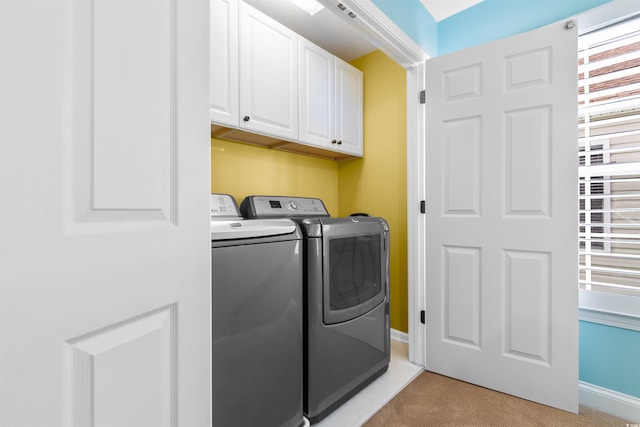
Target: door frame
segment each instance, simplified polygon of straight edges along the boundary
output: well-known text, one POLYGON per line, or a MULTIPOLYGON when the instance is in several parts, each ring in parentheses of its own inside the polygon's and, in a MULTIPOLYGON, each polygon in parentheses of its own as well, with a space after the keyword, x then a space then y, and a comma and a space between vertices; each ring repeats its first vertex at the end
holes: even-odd
POLYGON ((408 249, 407 253, 408 283, 408 313, 409 361, 424 368, 426 364, 426 327, 420 320, 420 312, 426 308, 426 270, 424 261, 426 254, 426 215, 421 212, 421 201, 425 200, 426 192, 425 159, 426 123, 425 109, 427 104, 417 102, 417 94, 425 88, 426 64, 423 62, 407 72, 407 217, 407 231, 408 249))

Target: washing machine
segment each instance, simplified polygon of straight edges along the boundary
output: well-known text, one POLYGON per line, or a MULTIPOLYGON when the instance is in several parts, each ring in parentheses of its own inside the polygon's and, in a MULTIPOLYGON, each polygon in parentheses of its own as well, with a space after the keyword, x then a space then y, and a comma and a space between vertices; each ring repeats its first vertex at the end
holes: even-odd
POLYGON ((281 427, 298 427, 306 424, 303 414, 303 302, 302 283, 303 279, 302 236, 298 224, 286 219, 245 220, 241 217, 236 202, 231 195, 211 194, 212 294, 212 411, 213 427, 281 427))
POLYGON ((338 218, 331 217, 321 199, 313 198, 270 196, 249 196, 242 201, 240 208, 243 217, 264 219, 287 218, 294 220, 300 227, 303 234, 304 256, 304 413, 311 423, 318 422, 387 370, 390 359, 389 298, 389 228, 385 219, 360 215, 338 218))

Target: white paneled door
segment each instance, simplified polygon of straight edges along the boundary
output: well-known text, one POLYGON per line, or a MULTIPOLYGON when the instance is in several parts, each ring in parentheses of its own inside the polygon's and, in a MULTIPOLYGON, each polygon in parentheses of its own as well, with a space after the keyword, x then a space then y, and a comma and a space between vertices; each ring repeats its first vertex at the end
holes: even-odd
POLYGON ((541 29, 427 61, 426 66, 426 278, 426 369, 575 413, 578 409, 577 210, 577 30, 557 23, 541 29))
POLYGON ((210 246, 208 214, 209 172, 208 62, 209 12, 207 0, 2 0, 0 7, 0 426, 153 426, 210 426, 210 246))

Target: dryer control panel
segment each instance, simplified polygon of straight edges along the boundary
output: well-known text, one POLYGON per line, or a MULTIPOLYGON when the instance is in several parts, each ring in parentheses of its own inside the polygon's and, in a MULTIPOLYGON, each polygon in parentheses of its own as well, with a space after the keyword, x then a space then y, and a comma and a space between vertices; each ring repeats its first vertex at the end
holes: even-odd
POLYGON ((278 218, 297 217, 301 218, 308 217, 328 217, 330 216, 322 200, 315 198, 298 197, 276 196, 248 196, 242 202, 240 208, 242 215, 246 218, 278 218))

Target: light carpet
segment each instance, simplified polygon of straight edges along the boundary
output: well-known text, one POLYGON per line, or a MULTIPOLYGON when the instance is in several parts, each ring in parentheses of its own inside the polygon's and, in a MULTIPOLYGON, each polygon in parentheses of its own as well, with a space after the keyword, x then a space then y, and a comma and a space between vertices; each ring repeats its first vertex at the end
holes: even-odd
POLYGON ((505 426, 594 427, 639 427, 640 420, 630 421, 621 419, 581 405, 579 414, 574 414, 467 383, 429 372, 424 372, 417 377, 405 388, 364 424, 364 427, 471 426, 478 427, 482 426, 493 427, 505 426))

